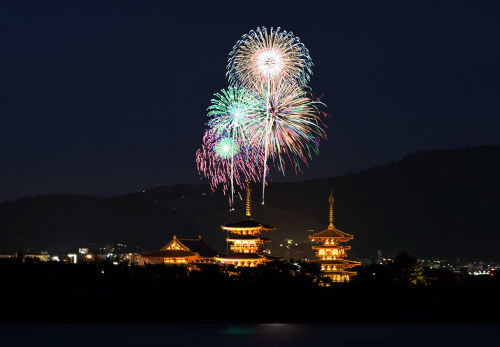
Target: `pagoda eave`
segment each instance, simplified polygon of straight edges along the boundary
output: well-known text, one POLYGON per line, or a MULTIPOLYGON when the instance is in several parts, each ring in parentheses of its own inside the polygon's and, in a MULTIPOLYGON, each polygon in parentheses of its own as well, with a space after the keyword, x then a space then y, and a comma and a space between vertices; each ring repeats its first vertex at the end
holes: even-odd
POLYGON ((246 267, 255 267, 267 263, 273 260, 267 258, 267 257, 252 253, 236 253, 227 255, 219 256, 215 258, 216 261, 224 264, 233 265, 237 267, 241 266, 246 267))
POLYGON ((222 260, 220 261, 227 260, 262 260, 266 259, 266 257, 255 253, 233 253, 235 254, 221 255, 214 258, 217 260, 222 260))
POLYGON ((340 239, 348 241, 353 239, 355 237, 354 236, 343 232, 339 230, 333 226, 329 226, 328 228, 324 230, 314 234, 310 235, 309 236, 310 239, 340 239))
POLYGON ((339 249, 350 250, 351 248, 351 246, 337 245, 316 245, 312 246, 312 249, 339 249))
POLYGON ((322 270, 322 274, 323 273, 327 275, 334 275, 332 274, 339 275, 343 275, 356 276, 357 274, 357 273, 352 271, 334 270, 322 270))
POLYGON ((332 260, 326 259, 322 259, 318 260, 315 260, 313 261, 322 265, 337 265, 341 266, 346 265, 357 266, 361 265, 361 262, 348 260, 342 259, 330 259, 332 260))
POLYGON ((222 230, 231 232, 234 231, 247 231, 262 232, 266 232, 276 230, 276 228, 270 227, 239 227, 221 226, 221 228, 222 230))
POLYGON ((350 241, 354 238, 352 237, 333 237, 335 236, 327 237, 314 237, 311 235, 310 234, 309 239, 313 242, 322 242, 322 240, 326 240, 327 239, 332 240, 337 243, 341 243, 350 241))
POLYGON ((219 255, 214 259, 218 262, 228 265, 233 265, 237 267, 254 267, 262 265, 270 261, 266 256, 260 254, 265 248, 264 244, 270 240, 266 238, 257 236, 265 232, 276 230, 275 226, 266 224, 256 221, 252 218, 251 207, 251 192, 250 183, 248 182, 246 188, 246 219, 241 221, 222 225, 221 230, 228 232, 226 239, 228 246, 232 252, 228 254, 219 255))
POLYGON ((243 238, 237 237, 232 236, 227 238, 226 237, 226 241, 239 241, 252 242, 250 241, 256 242, 260 242, 260 241, 264 242, 268 242, 271 241, 267 238, 259 237, 246 238, 242 237, 243 238))

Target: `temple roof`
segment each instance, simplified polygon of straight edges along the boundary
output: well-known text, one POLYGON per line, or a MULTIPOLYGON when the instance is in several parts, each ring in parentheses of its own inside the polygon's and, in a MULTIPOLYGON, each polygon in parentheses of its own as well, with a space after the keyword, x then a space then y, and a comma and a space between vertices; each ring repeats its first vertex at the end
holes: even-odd
POLYGON ((346 239, 348 240, 353 239, 353 235, 348 234, 343 232, 339 230, 335 227, 333 226, 329 226, 328 228, 324 230, 314 234, 310 235, 309 236, 310 239, 319 238, 337 238, 346 239))
POLYGON ((187 247, 192 251, 197 253, 201 256, 208 257, 213 257, 217 255, 217 252, 204 243, 201 239, 178 239, 181 243, 187 247))
POLYGON ((216 251, 212 249, 201 240, 201 237, 197 239, 179 239, 174 235, 172 240, 159 250, 158 251, 148 252, 143 253, 143 256, 148 257, 162 257, 166 258, 179 257, 189 257, 197 255, 204 257, 214 257, 217 255, 216 251))
POLYGON ((191 251, 181 250, 169 250, 161 251, 162 250, 158 251, 143 253, 144 258, 145 257, 151 257, 172 258, 179 258, 192 257, 197 255, 197 253, 191 251))

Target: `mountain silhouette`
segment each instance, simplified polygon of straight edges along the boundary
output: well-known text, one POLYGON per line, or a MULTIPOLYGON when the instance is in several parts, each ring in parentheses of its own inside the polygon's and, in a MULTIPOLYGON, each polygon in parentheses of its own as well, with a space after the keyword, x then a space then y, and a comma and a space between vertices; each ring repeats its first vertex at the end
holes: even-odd
MULTIPOLYGON (((420 257, 435 257, 452 260, 458 258, 469 259, 498 260, 497 245, 500 241, 498 212, 500 207, 500 146, 494 145, 450 150, 434 150, 411 154, 396 162, 341 176, 291 183, 271 183, 266 189, 266 204, 262 207, 258 188, 253 190, 253 219, 277 226, 277 230, 266 235, 275 240, 289 239, 308 240, 308 230, 320 231, 328 225, 328 198, 331 189, 335 198, 335 225, 341 230, 353 235, 351 255, 360 258, 373 257, 378 249, 387 254, 395 254, 402 250, 420 257)), ((244 218, 244 203, 238 200, 234 211, 230 211, 226 197, 218 192, 212 193, 207 185, 176 185, 167 187, 160 186, 144 191, 106 198, 102 197, 66 194, 33 196, 0 203, 0 245, 3 251, 26 250, 64 251, 94 244, 125 243, 130 249, 151 250, 158 249, 170 240, 173 235, 184 237, 202 236, 205 242, 221 252, 225 251, 225 235, 220 229, 220 224, 238 221, 244 218)))

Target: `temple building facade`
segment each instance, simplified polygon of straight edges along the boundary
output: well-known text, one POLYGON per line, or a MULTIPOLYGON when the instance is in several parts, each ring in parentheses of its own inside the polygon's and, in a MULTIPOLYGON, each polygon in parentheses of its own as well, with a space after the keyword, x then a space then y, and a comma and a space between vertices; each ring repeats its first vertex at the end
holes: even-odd
POLYGON ((185 265, 191 268, 196 268, 197 263, 198 264, 214 263, 217 252, 211 248, 202 241, 200 236, 196 239, 182 239, 178 238, 174 235, 172 240, 163 247, 160 250, 141 254, 139 262, 140 265, 153 264, 178 265, 185 265))
POLYGON ((317 262, 321 267, 321 271, 325 276, 330 278, 332 282, 347 282, 357 273, 349 269, 361 264, 361 262, 344 259, 348 256, 346 252, 351 247, 341 244, 353 239, 353 235, 345 233, 337 229, 334 225, 334 216, 333 209, 334 199, 331 192, 329 199, 330 210, 329 211, 329 225, 325 230, 309 235, 309 238, 314 244, 312 248, 316 250, 317 262))
POLYGON ((275 230, 274 226, 258 222, 253 220, 251 212, 251 188, 249 183, 246 188, 246 219, 235 223, 222 225, 221 229, 227 233, 227 241, 231 251, 230 254, 221 255, 216 257, 216 261, 222 264, 234 265, 238 267, 253 267, 265 264, 271 259, 260 253, 265 249, 265 243, 270 239, 260 236, 262 233, 275 230))

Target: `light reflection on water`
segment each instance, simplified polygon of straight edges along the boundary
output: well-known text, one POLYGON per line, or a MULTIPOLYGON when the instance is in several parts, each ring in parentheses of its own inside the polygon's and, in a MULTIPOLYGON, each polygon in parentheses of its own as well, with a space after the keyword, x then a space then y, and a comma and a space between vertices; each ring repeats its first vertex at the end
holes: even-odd
POLYGON ((328 324, 266 324, 244 325, 121 325, 56 325, 0 325, 0 346, 25 346, 32 345, 57 347, 62 346, 78 347, 83 346, 118 346, 122 347, 151 345, 155 347, 164 346, 324 346, 344 347, 383 346, 423 346, 430 347, 452 346, 457 347, 466 346, 497 345, 500 334, 500 325, 378 325, 374 324, 360 325, 328 324))

